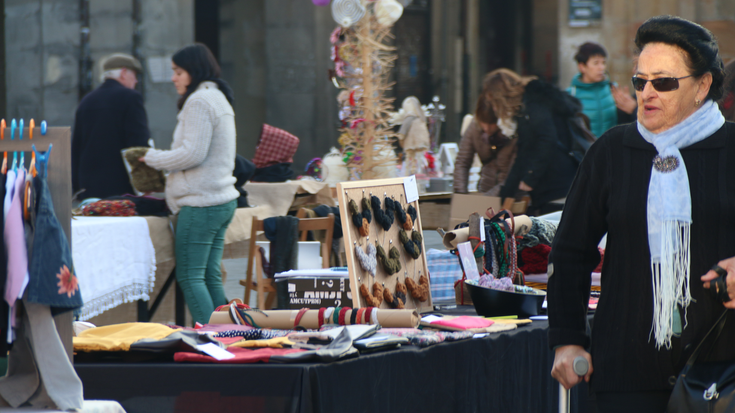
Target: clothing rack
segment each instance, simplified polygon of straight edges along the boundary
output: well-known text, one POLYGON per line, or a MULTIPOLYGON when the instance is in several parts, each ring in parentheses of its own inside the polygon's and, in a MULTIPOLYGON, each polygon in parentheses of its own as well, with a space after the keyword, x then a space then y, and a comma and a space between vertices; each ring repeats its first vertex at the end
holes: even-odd
MULTIPOLYGON (((31 160, 32 145, 35 145, 37 151, 42 152, 48 151, 49 145, 53 145, 49 158, 47 170, 48 185, 50 190, 56 216, 64 231, 71 247, 71 212, 72 196, 71 173, 71 127, 49 127, 46 134, 42 136, 40 127, 34 128, 31 139, 26 126, 23 132, 23 138, 19 140, 19 134, 16 129, 15 138, 11 140, 11 128, 7 127, 3 132, 4 138, 0 140, 0 166, 2 161, 3 152, 8 152, 8 169, 12 166, 12 151, 25 152, 24 159, 27 168, 31 160)), ((72 328, 73 315, 70 310, 54 317, 58 333, 70 359, 73 360, 72 328)))
POLYGON ((24 128, 23 139, 19 139, 19 134, 16 130, 15 138, 11 140, 11 128, 7 127, 4 131, 4 139, 0 140, 0 158, 3 152, 8 151, 8 169, 12 164, 12 151, 26 152, 25 159, 26 166, 30 164, 32 147, 35 143, 37 151, 44 152, 48 150, 49 144, 53 144, 48 163, 48 184, 53 201, 55 213, 71 245, 71 212, 72 196, 71 173, 71 127, 48 127, 46 135, 41 135, 41 127, 35 127, 31 139, 29 139, 28 128, 24 128))

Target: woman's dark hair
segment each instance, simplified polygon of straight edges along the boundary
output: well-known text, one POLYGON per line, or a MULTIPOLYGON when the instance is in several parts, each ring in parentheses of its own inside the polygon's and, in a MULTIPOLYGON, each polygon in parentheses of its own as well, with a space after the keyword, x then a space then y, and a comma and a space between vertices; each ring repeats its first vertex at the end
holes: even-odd
POLYGON ((187 72, 191 78, 191 82, 187 89, 185 94, 180 97, 177 103, 178 108, 180 111, 190 94, 192 94, 203 81, 210 81, 215 82, 230 104, 233 105, 234 98, 232 89, 225 81, 220 78, 221 72, 220 68, 214 56, 208 47, 201 43, 196 43, 185 47, 176 52, 172 57, 173 63, 187 72))
POLYGON ((649 43, 663 43, 676 46, 685 51, 688 56, 686 63, 694 77, 700 77, 709 72, 712 76, 712 84, 706 99, 718 100, 722 95, 723 91, 724 69, 722 60, 719 54, 719 48, 715 36, 707 29, 698 24, 676 16, 664 15, 650 18, 640 26, 636 34, 635 43, 639 53, 649 43))
POLYGON ((481 122, 488 124, 495 124, 498 120, 496 115, 491 105, 487 100, 484 95, 480 95, 477 100, 476 104, 475 113, 475 119, 481 122))
POLYGON ((590 58, 594 56, 598 56, 607 57, 607 54, 604 48, 600 45, 596 43, 591 42, 587 42, 579 46, 578 50, 574 57, 577 62, 582 64, 586 64, 590 58))

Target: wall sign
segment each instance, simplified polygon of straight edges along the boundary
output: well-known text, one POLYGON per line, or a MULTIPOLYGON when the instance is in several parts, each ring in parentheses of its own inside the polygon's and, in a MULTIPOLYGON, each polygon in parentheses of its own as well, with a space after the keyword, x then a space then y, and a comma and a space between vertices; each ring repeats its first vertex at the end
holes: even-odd
POLYGON ((569 23, 570 27, 586 27, 598 24, 602 17, 602 0, 569 0, 569 23))

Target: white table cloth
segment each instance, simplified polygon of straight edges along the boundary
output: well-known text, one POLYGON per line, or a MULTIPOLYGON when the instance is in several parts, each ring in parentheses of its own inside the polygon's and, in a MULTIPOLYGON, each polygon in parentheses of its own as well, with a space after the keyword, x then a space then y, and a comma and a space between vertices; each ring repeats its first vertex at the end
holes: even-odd
POLYGON ((147 222, 143 217, 75 217, 72 221, 72 254, 76 273, 84 305, 81 310, 80 320, 87 320, 121 304, 142 299, 147 301, 155 283, 156 257, 147 222))

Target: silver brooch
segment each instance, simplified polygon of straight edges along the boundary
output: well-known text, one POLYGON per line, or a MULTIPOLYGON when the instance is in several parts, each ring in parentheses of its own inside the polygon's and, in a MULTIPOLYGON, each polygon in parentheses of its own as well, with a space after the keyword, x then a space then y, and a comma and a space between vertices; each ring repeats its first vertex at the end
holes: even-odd
POLYGON ((665 173, 671 172, 678 168, 679 164, 678 158, 674 156, 667 156, 662 158, 658 155, 656 155, 653 160, 653 164, 655 169, 660 172, 665 173))

